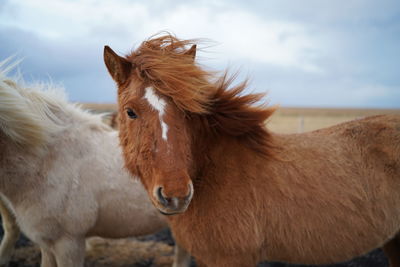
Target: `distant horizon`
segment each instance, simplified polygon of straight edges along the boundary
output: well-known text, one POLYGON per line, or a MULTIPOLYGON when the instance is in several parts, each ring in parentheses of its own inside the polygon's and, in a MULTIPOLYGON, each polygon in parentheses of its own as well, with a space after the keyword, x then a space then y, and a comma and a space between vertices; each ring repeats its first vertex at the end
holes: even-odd
MULTIPOLYGON (((278 111, 280 108, 287 109, 311 109, 332 110, 368 110, 375 111, 373 110, 380 111, 378 110, 387 111, 395 111, 400 113, 400 107, 398 108, 378 108, 358 107, 339 107, 319 106, 293 106, 273 105, 266 105, 269 106, 278 106, 278 111)), ((88 102, 72 101, 70 102, 85 105, 100 105, 98 106, 105 105, 113 105, 117 106, 119 104, 116 102, 88 102)))

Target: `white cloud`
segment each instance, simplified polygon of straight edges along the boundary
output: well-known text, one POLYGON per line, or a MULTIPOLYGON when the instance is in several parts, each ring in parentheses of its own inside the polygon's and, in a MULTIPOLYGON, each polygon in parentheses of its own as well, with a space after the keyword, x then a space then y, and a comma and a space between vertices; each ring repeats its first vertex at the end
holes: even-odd
POLYGON ((181 6, 172 11, 171 15, 153 23, 151 30, 159 29, 163 27, 170 29, 174 29, 180 35, 189 36, 195 32, 201 37, 206 37, 215 40, 222 44, 218 52, 226 57, 249 60, 258 63, 263 63, 298 68, 307 71, 320 71, 319 67, 314 64, 306 55, 306 51, 315 49, 314 40, 308 36, 305 28, 298 24, 276 21, 267 21, 262 19, 256 15, 236 9, 228 9, 218 12, 206 7, 181 6))
POLYGON ((16 0, 9 4, 19 12, 12 17, 8 18, 5 23, 28 31, 35 32, 36 34, 50 38, 64 39, 69 38, 86 38, 90 40, 87 35, 93 27, 102 25, 106 26, 123 22, 127 25, 133 22, 146 20, 149 16, 145 5, 138 3, 129 3, 126 1, 121 1, 117 3, 113 1, 102 1, 86 0, 76 1, 60 0, 56 1, 48 0, 16 0))
POLYGON ((315 41, 308 34, 303 25, 280 21, 268 21, 248 12, 233 8, 229 8, 221 2, 217 3, 212 6, 199 4, 191 5, 176 5, 160 12, 155 12, 150 5, 143 2, 121 1, 95 1, 91 0, 73 1, 61 0, 57 1, 47 0, 16 0, 12 2, 19 11, 18 17, 14 19, 9 18, 8 23, 23 29, 34 32, 41 36, 52 39, 69 40, 74 39, 78 42, 90 42, 107 40, 112 36, 113 40, 121 49, 124 45, 127 52, 132 46, 132 40, 138 42, 161 30, 170 30, 182 38, 191 38, 204 37, 218 41, 222 45, 216 48, 216 52, 227 58, 245 59, 259 63, 263 63, 301 69, 305 71, 317 72, 322 70, 307 56, 307 52, 316 48, 315 41))

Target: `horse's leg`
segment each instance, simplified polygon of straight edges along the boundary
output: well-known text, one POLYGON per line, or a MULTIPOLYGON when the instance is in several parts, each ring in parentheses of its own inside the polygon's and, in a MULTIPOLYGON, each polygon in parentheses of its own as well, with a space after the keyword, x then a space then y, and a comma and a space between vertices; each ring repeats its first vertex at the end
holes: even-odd
POLYGON ((41 246, 41 267, 57 267, 57 265, 54 256, 51 251, 47 248, 42 248, 41 246))
POLYGON ((383 246, 383 249, 388 259, 390 266, 391 267, 400 267, 400 234, 398 234, 398 235, 383 246))
POLYGON ((183 248, 178 244, 176 242, 174 252, 174 261, 172 267, 186 267, 190 266, 191 259, 191 255, 183 248))
POLYGON ((56 241, 54 246, 55 256, 57 264, 57 267, 68 267, 72 266, 77 267, 84 267, 85 245, 85 238, 73 238, 75 239, 63 237, 56 241))
POLYGON ((14 215, 9 208, 2 198, 0 198, 0 210, 4 232, 4 235, 0 247, 0 266, 8 266, 8 264, 14 251, 15 245, 19 237, 20 231, 18 226, 14 215))

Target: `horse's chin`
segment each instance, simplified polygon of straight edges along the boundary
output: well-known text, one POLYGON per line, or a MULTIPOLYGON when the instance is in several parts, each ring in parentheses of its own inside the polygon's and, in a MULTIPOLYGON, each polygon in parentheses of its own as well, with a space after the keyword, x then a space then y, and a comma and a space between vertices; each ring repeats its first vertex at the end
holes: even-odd
POLYGON ((160 207, 160 206, 156 204, 154 205, 159 212, 163 215, 169 216, 176 215, 184 213, 187 209, 190 203, 188 203, 188 204, 180 209, 176 210, 175 209, 171 209, 163 207, 160 207))
POLYGON ((181 214, 185 211, 173 212, 167 213, 161 210, 158 210, 162 215, 169 216, 181 214))

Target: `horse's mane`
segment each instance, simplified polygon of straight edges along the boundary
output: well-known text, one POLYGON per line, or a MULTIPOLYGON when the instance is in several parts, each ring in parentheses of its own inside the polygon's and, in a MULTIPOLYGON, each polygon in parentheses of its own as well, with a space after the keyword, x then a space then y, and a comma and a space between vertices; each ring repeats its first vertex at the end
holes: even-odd
POLYGON ((74 104, 69 103, 66 98, 63 88, 54 85, 50 83, 39 83, 26 85, 20 74, 12 78, 7 76, 18 64, 18 62, 10 63, 10 58, 0 62, 0 130, 17 144, 33 147, 45 144, 51 141, 53 136, 64 129, 70 124, 75 122, 82 123, 89 123, 101 128, 108 128, 101 120, 101 116, 90 114, 74 104))
POLYGON ((213 75, 209 72, 203 70, 195 64, 193 64, 193 57, 190 55, 186 55, 188 45, 195 44, 195 40, 180 40, 170 34, 145 41, 134 51, 126 58, 132 63, 137 74, 144 82, 149 82, 163 95, 170 96, 177 106, 183 110, 195 113, 207 113, 209 110, 210 100, 216 89, 213 83, 208 82, 213 75))
POLYGON ((255 104, 263 98, 264 94, 242 94, 247 86, 247 80, 235 86, 231 86, 236 75, 230 76, 226 72, 218 78, 215 72, 207 71, 202 68, 193 61, 193 57, 189 52, 188 46, 196 44, 197 40, 181 40, 169 34, 158 37, 154 37, 144 42, 126 58, 131 62, 138 77, 145 83, 151 84, 160 94, 168 96, 181 109, 191 115, 198 115, 203 126, 211 132, 230 135, 242 139, 252 148, 265 154, 270 154, 272 143, 271 136, 265 127, 265 122, 277 108, 255 104))

